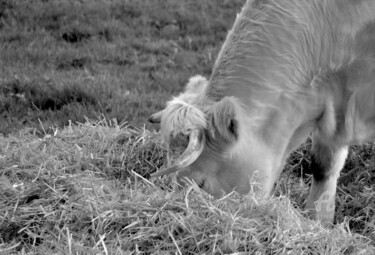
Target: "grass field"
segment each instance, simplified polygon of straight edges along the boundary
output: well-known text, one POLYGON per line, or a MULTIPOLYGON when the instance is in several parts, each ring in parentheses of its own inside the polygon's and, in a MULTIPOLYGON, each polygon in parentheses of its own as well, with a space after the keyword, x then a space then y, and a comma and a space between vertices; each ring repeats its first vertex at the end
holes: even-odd
POLYGON ((166 100, 181 91, 190 76, 197 74, 208 76, 225 36, 244 0, 33 0, 0 0, 0 254, 281 254, 375 254, 375 160, 374 144, 352 148, 345 168, 339 180, 335 226, 327 229, 304 217, 303 206, 309 188, 309 141, 290 157, 282 177, 276 186, 275 196, 264 201, 251 195, 232 194, 216 201, 192 184, 182 190, 177 189, 169 177, 159 180, 149 180, 149 175, 163 165, 166 153, 157 133, 147 119, 150 114, 163 107, 166 100))
POLYGON ((108 120, 114 118, 120 123, 126 121, 142 125, 152 112, 163 107, 166 99, 180 91, 190 76, 198 73, 209 75, 216 55, 237 12, 243 1, 204 1, 198 4, 194 1, 155 0, 73 1, 66 0, 44 1, 1 0, 0 5, 0 71, 1 75, 0 114, 3 120, 0 125, 0 132, 6 134, 26 126, 40 129, 42 123, 46 131, 52 126, 66 126, 69 120, 83 122, 85 117, 97 119, 101 116, 108 120))

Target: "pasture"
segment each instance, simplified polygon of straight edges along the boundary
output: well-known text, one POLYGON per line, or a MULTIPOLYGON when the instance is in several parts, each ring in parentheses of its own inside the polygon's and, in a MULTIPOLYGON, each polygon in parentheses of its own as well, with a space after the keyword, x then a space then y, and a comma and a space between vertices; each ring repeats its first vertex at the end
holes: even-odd
POLYGON ((166 151, 158 136, 157 127, 147 122, 148 116, 163 107, 166 100, 180 92, 190 77, 196 74, 209 76, 217 54, 244 0, 179 0, 47 0, 0 0, 0 254, 293 254, 375 254, 375 192, 374 188, 375 154, 374 144, 351 148, 347 162, 339 180, 336 202, 335 226, 328 228, 304 217, 303 208, 311 179, 309 171, 309 140, 290 157, 281 178, 275 188, 275 195, 264 201, 252 195, 242 196, 233 193, 219 200, 213 199, 193 184, 182 190, 176 189, 170 177, 150 181, 150 174, 158 170, 165 163, 166 151))

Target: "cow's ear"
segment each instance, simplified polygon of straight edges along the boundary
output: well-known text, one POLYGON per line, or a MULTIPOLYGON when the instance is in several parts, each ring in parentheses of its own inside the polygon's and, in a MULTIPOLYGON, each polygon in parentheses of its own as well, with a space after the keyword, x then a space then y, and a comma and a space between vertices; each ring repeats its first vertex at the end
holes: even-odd
POLYGON ((227 143, 231 143, 235 142, 238 138, 239 134, 238 119, 238 104, 237 100, 233 97, 224 97, 222 100, 214 104, 208 117, 209 119, 209 128, 213 138, 222 140, 227 143))
POLYGON ((161 118, 162 116, 164 111, 163 110, 158 112, 157 112, 153 114, 149 117, 149 122, 156 124, 161 122, 161 118))
POLYGON ((348 100, 345 118, 345 125, 348 137, 352 143, 362 143, 372 138, 373 136, 373 131, 375 128, 375 114, 373 110, 375 107, 375 88, 372 86, 367 86, 367 87, 355 90, 348 100))

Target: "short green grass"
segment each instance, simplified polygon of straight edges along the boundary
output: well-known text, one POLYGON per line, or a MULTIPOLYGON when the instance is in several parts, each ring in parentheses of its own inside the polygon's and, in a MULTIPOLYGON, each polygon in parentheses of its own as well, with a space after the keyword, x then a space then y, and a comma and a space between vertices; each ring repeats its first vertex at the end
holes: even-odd
POLYGON ((209 75, 217 53, 236 14, 244 0, 226 1, 205 0, 197 2, 193 0, 182 1, 166 0, 128 0, 96 1, 52 0, 46 1, 0 0, 0 95, 0 132, 7 134, 24 127, 40 128, 40 121, 47 131, 50 127, 67 125, 69 120, 83 122, 84 118, 97 119, 101 116, 108 120, 115 118, 119 123, 127 121, 152 128, 147 122, 148 115, 163 107, 165 102, 171 95, 180 92, 190 76, 197 74, 209 75))
POLYGON ((310 140, 290 157, 280 181, 276 184, 274 197, 264 200, 248 195, 231 194, 220 200, 213 199, 192 184, 181 190, 177 189, 172 179, 150 180, 149 176, 164 164, 166 153, 154 126, 147 122, 148 115, 164 107, 165 100, 181 91, 190 76, 197 74, 209 75, 217 53, 244 0, 180 0, 47 0, 0 0, 0 254, 228 254, 232 253, 253 254, 375 254, 374 190, 375 158, 373 144, 352 148, 347 163, 339 180, 335 226, 327 229, 304 217, 303 208, 310 182, 309 167, 310 140))

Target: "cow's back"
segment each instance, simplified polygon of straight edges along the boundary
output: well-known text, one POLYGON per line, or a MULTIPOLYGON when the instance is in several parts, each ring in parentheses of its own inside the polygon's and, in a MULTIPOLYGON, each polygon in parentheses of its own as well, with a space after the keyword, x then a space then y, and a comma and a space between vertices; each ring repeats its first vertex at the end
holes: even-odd
POLYGON ((264 89, 277 92, 281 91, 295 93, 308 89, 315 81, 317 76, 328 75, 346 69, 359 57, 358 48, 365 48, 363 55, 367 53, 374 54, 371 45, 372 37, 362 38, 374 30, 372 26, 366 25, 375 19, 375 0, 329 0, 325 1, 317 0, 290 0, 268 1, 254 1, 248 0, 242 11, 238 16, 217 58, 207 90, 207 96, 217 101, 226 96, 236 96, 246 102, 246 95, 257 94, 257 91, 264 89), (367 26, 369 26, 366 31, 362 30, 367 26), (370 42, 363 42, 365 39, 370 42))

